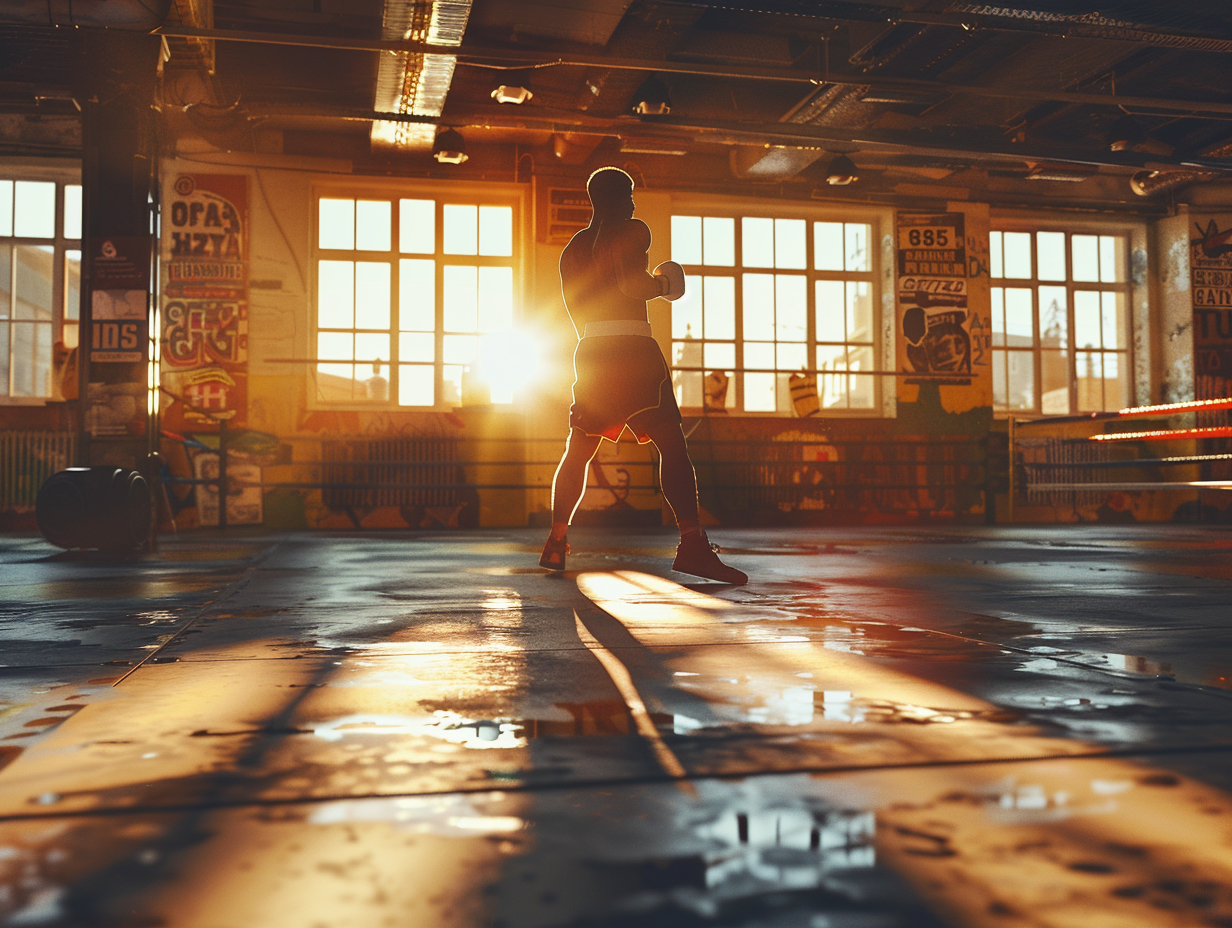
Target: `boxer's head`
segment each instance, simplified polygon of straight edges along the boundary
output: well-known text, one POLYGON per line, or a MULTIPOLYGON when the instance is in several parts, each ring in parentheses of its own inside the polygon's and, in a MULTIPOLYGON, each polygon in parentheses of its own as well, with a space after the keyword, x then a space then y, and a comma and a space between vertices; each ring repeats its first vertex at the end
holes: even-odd
POLYGON ((615 167, 603 167, 592 173, 587 183, 587 191, 597 220, 632 218, 634 208, 632 197, 633 179, 627 172, 615 167))

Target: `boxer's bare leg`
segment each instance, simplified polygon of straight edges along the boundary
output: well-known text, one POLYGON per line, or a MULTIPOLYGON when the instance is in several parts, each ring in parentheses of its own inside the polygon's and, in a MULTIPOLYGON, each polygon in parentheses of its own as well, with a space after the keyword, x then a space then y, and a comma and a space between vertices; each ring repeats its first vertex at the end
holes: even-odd
POLYGON ((682 535, 688 532, 697 530, 699 526, 696 475, 688 453, 687 445, 679 423, 671 420, 645 423, 645 432, 655 444, 660 454, 660 479, 663 492, 673 512, 682 535))
POLYGON ((552 499, 553 521, 553 536, 562 537, 584 493, 589 463, 595 455, 602 440, 600 436, 591 436, 574 427, 568 437, 565 451, 554 476, 552 499))

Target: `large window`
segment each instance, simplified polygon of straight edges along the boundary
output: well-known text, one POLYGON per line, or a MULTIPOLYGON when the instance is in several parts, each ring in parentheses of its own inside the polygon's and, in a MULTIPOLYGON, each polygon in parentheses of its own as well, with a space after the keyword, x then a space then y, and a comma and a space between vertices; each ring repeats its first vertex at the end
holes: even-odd
POLYGON ((682 407, 719 407, 741 412, 790 414, 793 408, 791 376, 815 372, 818 397, 822 410, 865 410, 875 407, 877 391, 874 374, 876 355, 870 223, 759 216, 672 215, 672 258, 686 268, 686 295, 672 305, 673 368, 677 399, 682 407))
POLYGON ((508 361, 515 308, 517 203, 513 198, 358 196, 319 196, 317 213, 315 375, 318 402, 442 408, 458 404, 467 392, 497 402, 511 402, 514 385, 499 373, 508 361))
POLYGON ((53 382, 53 350, 67 351, 77 347, 80 285, 81 186, 46 180, 0 179, 0 398, 21 400, 57 397, 59 384, 53 382))
POLYGON ((1127 278, 1127 239, 1125 235, 1037 231, 992 231, 990 238, 990 264, 993 342, 994 407, 1001 411, 1055 415, 1120 409, 1130 404, 1129 285, 1127 278))

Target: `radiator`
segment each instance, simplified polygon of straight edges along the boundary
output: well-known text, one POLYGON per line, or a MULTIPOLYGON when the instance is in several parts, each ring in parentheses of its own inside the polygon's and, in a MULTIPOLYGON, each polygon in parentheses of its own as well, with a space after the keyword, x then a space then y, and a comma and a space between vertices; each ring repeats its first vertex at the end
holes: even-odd
POLYGON ((330 508, 393 506, 453 506, 458 504, 464 475, 458 460, 458 440, 446 438, 397 438, 356 441, 329 441, 323 443, 323 503, 330 508))
POLYGON ((67 431, 31 431, 27 432, 0 432, 0 510, 33 507, 38 490, 47 479, 55 473, 73 465, 76 455, 76 433, 67 431))

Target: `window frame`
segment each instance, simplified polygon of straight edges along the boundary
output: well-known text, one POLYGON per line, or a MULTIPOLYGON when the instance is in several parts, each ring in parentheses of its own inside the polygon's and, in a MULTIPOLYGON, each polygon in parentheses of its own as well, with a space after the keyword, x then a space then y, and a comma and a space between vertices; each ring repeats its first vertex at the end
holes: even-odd
MULTIPOLYGON (((50 164, 28 159, 0 160, 0 180, 16 182, 26 181, 55 183, 54 232, 50 239, 14 235, 0 236, 0 245, 14 247, 22 245, 52 246, 52 258, 50 340, 51 354, 47 359, 48 369, 54 376, 55 366, 54 346, 63 340, 65 319, 66 277, 65 261, 67 252, 76 251, 79 255, 79 301, 82 289, 80 270, 82 238, 66 238, 64 226, 65 187, 82 185, 80 165, 67 166, 60 162, 50 164)), ((0 406, 42 406, 66 401, 53 382, 48 395, 11 395, 13 372, 12 353, 13 347, 11 337, 9 341, 8 379, 0 391, 0 406)), ((10 263, 9 293, 14 293, 16 261, 10 263)), ((10 318, 0 321, 6 327, 21 320, 10 318)), ((81 338, 79 314, 78 320, 68 320, 78 326, 78 345, 81 338)))
MULTIPOLYGON (((1124 295, 1127 330, 1124 350, 1112 352, 1102 348, 1091 349, 1099 353, 1118 353, 1124 358, 1127 382, 1127 405, 1138 403, 1137 384, 1142 346, 1138 341, 1144 312, 1149 310, 1143 284, 1135 280, 1134 253, 1145 245, 1146 228, 1143 223, 1089 220, 1046 214, 1003 212, 995 211, 990 216, 989 233, 1004 232, 1028 233, 1032 236, 1031 278, 992 277, 988 267, 991 312, 991 290, 996 287, 1030 289, 1032 304, 1032 358, 1035 395, 1032 410, 998 406, 993 394, 993 413, 995 418, 1033 419, 1088 414, 1091 410, 1079 411, 1077 365, 1078 354, 1087 350, 1077 345, 1074 314, 1074 292, 1079 291, 1114 291, 1124 295), (1039 300, 1039 286, 1065 287, 1069 340, 1067 364, 1069 413, 1043 413, 1042 340, 1039 300), (1073 280, 1072 239, 1073 235, 1120 236, 1124 242, 1123 280, 1115 283, 1073 280), (1038 232, 1065 233, 1066 280, 1062 281, 1038 279, 1038 232)), ((991 351, 1009 351, 1009 345, 990 347, 991 351)))
MULTIPOLYGON (((727 411, 729 417, 796 419, 790 399, 786 411, 748 411, 744 409, 744 346, 744 318, 742 274, 803 275, 806 283, 806 338, 804 343, 810 370, 820 378, 830 374, 816 371, 818 346, 835 343, 817 341, 816 282, 826 280, 867 282, 869 288, 871 347, 874 371, 893 370, 894 362, 887 362, 887 351, 893 351, 893 333, 885 326, 886 300, 884 230, 893 227, 893 210, 873 207, 863 209, 832 204, 750 198, 720 198, 673 194, 664 218, 669 256, 671 252, 671 217, 680 216, 731 218, 734 223, 734 265, 684 265, 688 278, 731 275, 735 296, 735 375, 729 389, 735 390, 735 406, 727 411), (744 218, 793 219, 805 220, 805 268, 747 267, 743 265, 742 240, 744 218), (832 271, 815 269, 814 222, 857 223, 869 225, 869 269, 865 271, 832 271)), ((892 418, 896 391, 882 383, 885 377, 872 373, 873 391, 872 404, 866 407, 820 407, 816 418, 892 418)), ((685 415, 715 415, 704 406, 681 407, 685 415)), ((672 334, 669 308, 667 346, 677 341, 672 334)), ((668 350, 669 369, 675 374, 674 351, 668 350)), ((844 342, 847 347, 864 348, 866 343, 844 342)))
MULTIPOLYGON (((307 409, 318 410, 401 412, 452 412, 458 404, 443 403, 444 371, 444 269, 446 265, 513 267, 513 316, 515 326, 526 318, 527 266, 534 243, 528 229, 527 191, 523 185, 460 181, 430 182, 401 179, 355 178, 348 181, 318 180, 310 185, 310 249, 308 350, 306 367, 307 409), (322 398, 316 384, 319 319, 319 260, 330 260, 383 261, 390 265, 390 357, 384 362, 388 368, 389 399, 334 401, 322 398), (400 259, 433 260, 435 277, 434 314, 433 405, 404 406, 398 403, 399 327, 400 259), (390 247, 388 251, 320 249, 320 202, 322 198, 390 201, 390 247), (512 257, 444 254, 443 219, 444 205, 512 206, 512 257), (429 199, 435 202, 435 251, 431 253, 402 253, 399 249, 399 199, 429 199)), ((511 404, 499 404, 506 409, 518 408, 518 398, 511 404)))

